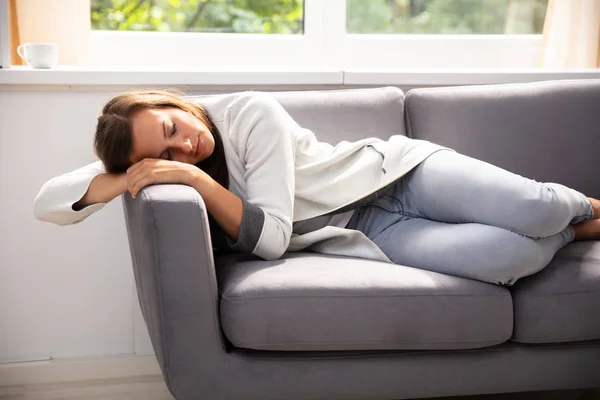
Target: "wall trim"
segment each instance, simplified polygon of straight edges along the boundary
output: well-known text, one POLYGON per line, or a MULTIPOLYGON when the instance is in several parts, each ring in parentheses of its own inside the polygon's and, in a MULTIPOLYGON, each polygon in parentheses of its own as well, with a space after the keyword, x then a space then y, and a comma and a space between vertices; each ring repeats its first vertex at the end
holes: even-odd
POLYGON ((40 384, 101 379, 132 378, 153 375, 163 377, 155 355, 145 356, 126 355, 128 356, 77 360, 58 360, 27 362, 20 362, 0 364, 0 386, 10 386, 40 384))
POLYGON ((8 0, 0 0, 0 69, 5 69, 10 68, 10 58, 9 35, 9 28, 8 24, 9 20, 8 15, 8 0))

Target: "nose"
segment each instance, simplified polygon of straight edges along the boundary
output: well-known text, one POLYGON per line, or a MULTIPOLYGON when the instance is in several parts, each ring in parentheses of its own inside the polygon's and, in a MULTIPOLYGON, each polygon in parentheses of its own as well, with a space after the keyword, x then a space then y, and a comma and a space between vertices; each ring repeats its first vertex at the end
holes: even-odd
POLYGON ((193 151, 193 146, 192 142, 190 138, 186 138, 176 142, 175 147, 176 149, 185 154, 193 151))

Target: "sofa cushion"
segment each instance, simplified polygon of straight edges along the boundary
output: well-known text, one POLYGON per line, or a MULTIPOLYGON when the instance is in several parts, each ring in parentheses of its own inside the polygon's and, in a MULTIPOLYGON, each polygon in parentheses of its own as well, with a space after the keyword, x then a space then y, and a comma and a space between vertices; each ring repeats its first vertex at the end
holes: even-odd
POLYGON ((515 325, 513 340, 524 343, 548 343, 600 339, 600 241, 578 241, 570 244, 559 251, 549 265, 540 272, 517 281, 511 289, 514 303, 515 325))
POLYGON ((511 337, 513 316, 510 292, 504 287, 404 266, 362 259, 301 252, 284 254, 280 260, 265 261, 251 255, 238 254, 221 256, 215 259, 219 285, 221 326, 226 336, 235 347, 262 350, 360 350, 383 349, 470 349, 495 345, 507 341, 511 337))

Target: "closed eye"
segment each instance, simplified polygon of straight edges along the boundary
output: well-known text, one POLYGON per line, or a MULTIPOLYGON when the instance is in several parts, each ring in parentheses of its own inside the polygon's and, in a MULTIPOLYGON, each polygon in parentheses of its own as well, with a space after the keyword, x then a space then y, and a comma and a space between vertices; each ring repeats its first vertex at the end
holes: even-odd
MULTIPOLYGON (((177 126, 176 123, 173 123, 173 128, 170 137, 173 137, 175 134, 177 130, 177 126)), ((172 155, 170 150, 167 150, 167 159, 171 161, 173 160, 172 155)))

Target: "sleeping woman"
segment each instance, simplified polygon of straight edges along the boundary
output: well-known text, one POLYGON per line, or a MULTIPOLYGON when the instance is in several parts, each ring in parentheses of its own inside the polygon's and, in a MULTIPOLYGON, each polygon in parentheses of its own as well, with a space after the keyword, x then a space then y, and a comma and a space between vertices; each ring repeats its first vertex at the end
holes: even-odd
POLYGON ((557 251, 575 240, 598 240, 600 236, 600 201, 558 183, 535 181, 431 142, 394 134, 387 140, 367 138, 352 142, 343 141, 335 145, 318 141, 313 132, 298 125, 273 96, 265 92, 248 91, 189 100, 170 91, 133 91, 117 95, 104 106, 98 118, 94 146, 98 161, 50 179, 41 188, 35 200, 35 215, 39 220, 65 225, 81 222, 113 199, 127 192, 135 198, 145 194, 144 188, 150 185, 173 183, 190 186, 202 197, 208 211, 214 250, 251 253, 265 260, 276 260, 286 252, 303 250, 384 261, 502 285, 512 285, 519 278, 533 274, 547 266, 557 251))

